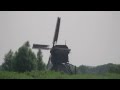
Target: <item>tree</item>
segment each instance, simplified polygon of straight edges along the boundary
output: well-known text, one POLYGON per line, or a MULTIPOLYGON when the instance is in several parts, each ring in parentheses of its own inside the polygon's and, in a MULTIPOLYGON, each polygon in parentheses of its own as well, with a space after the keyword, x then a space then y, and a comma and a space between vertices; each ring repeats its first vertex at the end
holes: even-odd
POLYGON ((5 56, 4 61, 4 63, 2 65, 2 69, 5 70, 12 71, 23 72, 35 70, 45 70, 45 65, 43 61, 42 60, 42 54, 41 50, 38 51, 37 56, 36 58, 36 56, 30 47, 29 41, 25 42, 14 54, 11 49, 5 56))
POLYGON ((2 70, 2 66, 0 64, 0 72, 2 70))
POLYGON ((37 68, 37 59, 35 55, 30 48, 30 45, 28 41, 27 42, 17 50, 19 51, 17 52, 16 53, 14 63, 14 67, 15 71, 22 72, 36 70, 37 68))
POLYGON ((45 70, 45 65, 43 61, 42 60, 42 56, 43 58, 41 50, 39 48, 37 55, 37 69, 40 70, 45 70))
POLYGON ((2 69, 5 70, 12 71, 13 69, 13 58, 14 52, 13 54, 12 50, 11 50, 5 55, 4 62, 2 65, 2 69))
POLYGON ((80 73, 87 73, 88 69, 88 67, 84 65, 82 65, 78 67, 79 74, 80 73))
POLYGON ((117 65, 118 64, 114 64, 110 66, 109 71, 111 73, 119 73, 120 75, 120 65, 119 64, 117 65))

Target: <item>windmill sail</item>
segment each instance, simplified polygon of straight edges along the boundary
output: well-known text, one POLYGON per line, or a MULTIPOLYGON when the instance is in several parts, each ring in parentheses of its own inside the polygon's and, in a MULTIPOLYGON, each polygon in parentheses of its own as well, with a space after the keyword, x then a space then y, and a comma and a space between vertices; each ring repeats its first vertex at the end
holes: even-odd
POLYGON ((53 47, 55 43, 56 41, 57 43, 59 31, 60 25, 60 18, 58 16, 56 27, 54 36, 53 41, 53 47))
POLYGON ((50 46, 48 45, 43 45, 37 44, 33 44, 33 48, 36 49, 40 49, 49 50, 51 48, 47 48, 50 46))

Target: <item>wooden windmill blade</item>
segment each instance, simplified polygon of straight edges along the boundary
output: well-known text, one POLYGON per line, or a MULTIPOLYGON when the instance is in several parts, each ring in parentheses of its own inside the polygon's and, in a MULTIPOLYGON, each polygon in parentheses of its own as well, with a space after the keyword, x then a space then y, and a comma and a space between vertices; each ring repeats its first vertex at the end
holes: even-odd
POLYGON ((32 48, 37 49, 39 49, 50 50, 49 45, 36 44, 35 45, 34 43, 32 48))
POLYGON ((53 40, 53 47, 56 41, 56 43, 57 43, 59 31, 60 25, 60 17, 58 17, 56 27, 53 40))

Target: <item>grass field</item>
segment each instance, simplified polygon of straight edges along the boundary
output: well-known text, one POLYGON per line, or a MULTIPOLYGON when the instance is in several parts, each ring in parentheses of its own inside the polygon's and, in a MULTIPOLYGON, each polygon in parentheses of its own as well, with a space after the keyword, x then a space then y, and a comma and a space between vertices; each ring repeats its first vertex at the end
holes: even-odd
POLYGON ((58 72, 48 71, 40 71, 42 72, 38 71, 35 71, 22 73, 14 72, 0 71, 0 79, 120 79, 120 74, 111 73, 99 74, 82 74, 70 75, 58 72))

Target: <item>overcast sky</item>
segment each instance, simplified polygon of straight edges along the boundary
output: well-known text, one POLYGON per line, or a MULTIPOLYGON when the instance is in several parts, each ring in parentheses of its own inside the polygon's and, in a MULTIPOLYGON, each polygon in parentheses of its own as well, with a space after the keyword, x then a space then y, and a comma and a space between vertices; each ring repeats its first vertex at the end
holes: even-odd
MULTIPOLYGON (((61 17, 61 22, 60 31, 57 44, 65 44, 65 39, 66 41, 68 46, 71 50, 71 52, 69 55, 69 60, 71 64, 79 66, 80 65, 89 65, 93 66, 110 63, 120 64, 120 12, 112 11, 61 11, 0 11, 0 64, 3 63, 3 59, 5 54, 11 49, 15 52, 25 41, 29 40, 30 42, 31 48, 33 43, 44 44, 48 44, 52 46, 53 37, 54 35, 57 18, 58 16, 61 17)), ((46 64, 50 55, 49 51, 42 51, 43 53, 43 59, 46 64)), ((36 53, 38 51, 36 50, 32 50, 36 53)))

